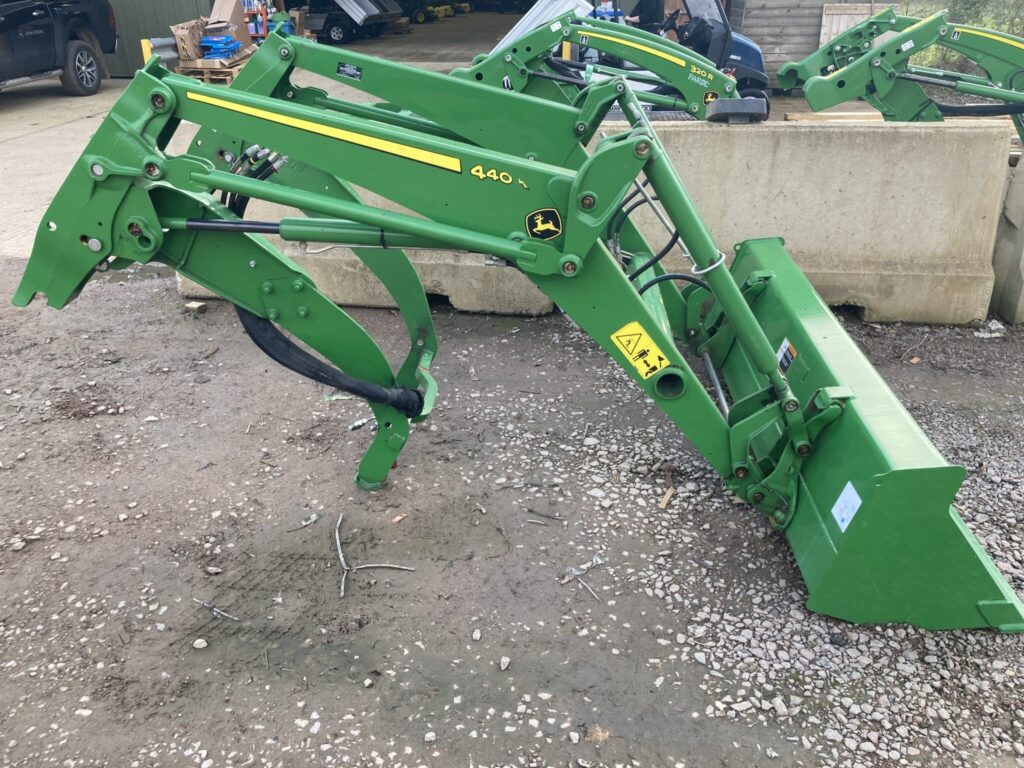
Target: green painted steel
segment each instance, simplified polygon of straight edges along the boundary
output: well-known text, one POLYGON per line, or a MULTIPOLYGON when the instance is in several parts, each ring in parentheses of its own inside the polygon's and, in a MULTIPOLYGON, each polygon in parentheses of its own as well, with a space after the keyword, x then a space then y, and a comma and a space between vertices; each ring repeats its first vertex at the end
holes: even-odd
POLYGON ((923 19, 899 15, 890 7, 844 32, 801 61, 783 65, 778 74, 779 85, 788 88, 801 87, 810 107, 816 112, 855 99, 863 99, 880 111, 886 120, 905 122, 942 121, 944 114, 1009 114, 1020 137, 1024 137, 1024 40, 1002 32, 950 22, 943 11, 923 19), (986 77, 912 65, 911 58, 933 45, 956 52, 977 65, 986 77), (929 96, 922 85, 998 101, 1003 104, 944 105, 929 96))
POLYGON ((950 505, 964 470, 946 464, 840 327, 777 241, 743 243, 731 268, 715 243, 625 79, 617 77, 585 87, 571 103, 507 90, 470 78, 432 73, 274 33, 228 89, 169 74, 155 60, 139 73, 98 130, 46 213, 14 302, 22 307, 42 292, 52 307, 64 307, 99 269, 159 261, 306 343, 344 373, 369 387, 420 392, 420 412, 398 410, 380 395, 366 395, 378 425, 356 476, 362 487, 381 487, 410 435, 410 422, 428 417, 438 389, 429 371, 438 346, 422 286, 401 247, 459 248, 494 255, 525 274, 605 350, 684 433, 738 496, 747 500, 789 539, 808 587, 810 608, 854 622, 903 621, 927 627, 1024 629, 1024 608, 950 505), (349 244, 397 300, 408 330, 410 349, 396 372, 364 329, 320 292, 307 274, 270 244, 261 231, 286 239, 349 244), (620 214, 625 196, 640 193, 656 196, 694 265, 687 279, 666 275, 652 248, 620 214), (296 69, 338 81, 381 99, 382 103, 354 105, 291 81, 296 69), (281 203, 305 214, 267 223, 244 220, 244 199, 281 203), (688 361, 710 359, 728 394, 728 408, 720 408, 688 361), (587 148, 613 104, 619 105, 631 126, 587 148), (178 156, 166 150, 182 121, 201 127, 189 149, 178 156), (408 208, 412 214, 387 211, 359 200, 358 186, 408 208))
POLYGON ((588 65, 580 74, 581 82, 589 83, 594 76, 623 78, 629 81, 661 86, 667 96, 635 90, 636 99, 657 105, 690 113, 696 119, 706 119, 708 105, 719 98, 739 98, 734 80, 717 69, 711 61, 693 51, 657 35, 627 26, 568 13, 541 26, 502 49, 476 57, 471 67, 453 70, 452 75, 505 89, 545 98, 572 103, 579 94, 579 85, 555 79, 566 64, 558 48, 562 45, 590 48, 641 69, 644 74, 626 66, 588 65))

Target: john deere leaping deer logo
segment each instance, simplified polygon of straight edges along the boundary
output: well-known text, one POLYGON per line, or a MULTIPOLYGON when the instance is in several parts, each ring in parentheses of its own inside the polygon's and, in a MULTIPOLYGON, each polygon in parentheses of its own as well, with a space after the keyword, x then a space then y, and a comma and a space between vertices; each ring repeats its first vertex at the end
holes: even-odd
POLYGON ((705 105, 710 105, 711 103, 719 98, 718 92, 712 91, 704 92, 703 101, 705 105))
POLYGON ((544 240, 552 239, 562 234, 562 222, 559 212, 553 208, 544 208, 532 212, 526 216, 526 228, 531 237, 544 240))

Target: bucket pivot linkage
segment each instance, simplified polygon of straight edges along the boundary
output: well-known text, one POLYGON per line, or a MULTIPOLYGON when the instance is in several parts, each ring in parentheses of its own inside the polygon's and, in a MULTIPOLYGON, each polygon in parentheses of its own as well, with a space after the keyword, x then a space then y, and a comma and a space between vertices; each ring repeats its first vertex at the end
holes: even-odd
POLYGON ((828 310, 776 238, 738 244, 731 263, 716 245, 626 80, 616 77, 586 85, 571 102, 526 95, 467 78, 427 72, 274 32, 228 90, 171 74, 154 59, 136 76, 92 139, 42 220, 15 302, 23 307, 39 292, 57 309, 74 299, 98 269, 161 262, 235 304, 247 331, 269 356, 310 378, 354 393, 368 402, 378 427, 356 476, 363 487, 380 487, 409 436, 410 424, 430 414, 437 390, 429 369, 438 348, 423 289, 402 248, 444 248, 489 254, 528 277, 606 351, 685 434, 737 495, 753 504, 789 541, 808 588, 810 609, 855 622, 909 622, 928 628, 995 627, 1008 632, 1024 629, 1022 605, 951 505, 965 470, 947 465, 828 310), (363 327, 322 293, 307 273, 273 246, 266 237, 347 245, 382 282, 401 310, 411 346, 396 372, 363 327), (651 247, 627 217, 637 200, 653 205, 671 234, 666 247, 651 247), (349 102, 291 81, 297 68, 354 87, 380 100, 372 104, 349 102), (245 218, 248 199, 264 200, 302 213, 265 222, 245 218), (589 145, 613 104, 630 120, 626 129, 589 145), (201 127, 187 152, 172 154, 168 142, 185 121, 201 127), (413 213, 397 213, 361 201, 358 186, 413 213), (667 271, 663 259, 673 249, 683 255, 685 271, 667 271), (702 361, 713 381, 707 390, 688 361, 702 361))

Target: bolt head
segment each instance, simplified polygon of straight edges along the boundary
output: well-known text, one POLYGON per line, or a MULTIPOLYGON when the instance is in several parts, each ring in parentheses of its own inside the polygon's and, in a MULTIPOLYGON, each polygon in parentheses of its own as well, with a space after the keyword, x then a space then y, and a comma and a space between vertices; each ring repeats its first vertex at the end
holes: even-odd
POLYGON ((577 265, 573 262, 569 261, 562 265, 562 272, 566 275, 574 275, 577 270, 577 265))
POLYGON ((595 198, 591 195, 585 195, 581 198, 580 203, 581 207, 586 210, 590 210, 595 206, 596 202, 595 198))
POLYGON ((293 290, 297 292, 301 292, 303 290, 304 284, 301 280, 295 280, 292 284, 293 290))
POLYGON ((251 260, 249 263, 249 267, 254 269, 257 265, 255 260, 251 260))
POLYGON ((760 503, 765 499, 764 494, 760 492, 757 492, 753 494, 752 498, 755 503, 760 503))
POLYGON ((261 285, 262 291, 265 295, 273 294, 273 286, 270 282, 266 282, 261 285))
POLYGON ((93 163, 90 168, 92 175, 99 177, 103 176, 105 171, 104 167, 99 163, 93 163))
POLYGON ((649 143, 645 141, 641 141, 636 145, 635 150, 637 156, 642 157, 646 156, 649 153, 651 148, 649 143))
POLYGON ((99 253, 104 248, 102 243, 99 239, 95 238, 91 238, 87 241, 87 245, 90 251, 99 253))
POLYGON ((303 306, 299 306, 297 312, 299 317, 304 318, 308 317, 309 313, 308 307, 303 306))
POLYGON ((271 321, 275 321, 279 318, 280 314, 278 310, 274 309, 270 309, 268 312, 268 317, 271 321))
POLYGON ((748 470, 744 467, 739 467, 735 469, 735 474, 738 478, 743 479, 748 476, 748 470))
POLYGON ((811 453, 811 445, 803 443, 797 447, 797 451, 798 455, 805 456, 811 453))
POLYGON ((282 59, 288 59, 291 55, 291 50, 288 46, 284 46, 279 50, 279 54, 282 59))
POLYGON ((166 99, 163 94, 157 93, 153 93, 150 100, 153 108, 159 110, 163 110, 166 106, 166 99))
POLYGON ((160 177, 161 173, 160 167, 155 163, 149 163, 145 165, 144 171, 147 176, 151 178, 156 179, 160 177))
POLYGON ((794 399, 795 400, 788 400, 783 406, 786 412, 795 412, 799 406, 798 402, 794 399))
POLYGON ((575 127, 576 133, 581 134, 585 132, 587 127, 584 122, 578 122, 575 127))
POLYGON ((132 222, 134 223, 129 224, 128 229, 129 234, 135 237, 137 237, 143 232, 139 224, 132 222))

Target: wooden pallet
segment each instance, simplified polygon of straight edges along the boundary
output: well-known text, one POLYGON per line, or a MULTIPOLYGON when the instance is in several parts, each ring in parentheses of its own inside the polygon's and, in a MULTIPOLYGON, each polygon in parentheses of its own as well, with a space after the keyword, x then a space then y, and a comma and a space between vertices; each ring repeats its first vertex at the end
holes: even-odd
POLYGON ((216 85, 230 85, 246 65, 249 59, 247 59, 229 67, 177 67, 177 74, 190 78, 194 78, 205 83, 212 83, 216 85))
POLYGON ((181 75, 194 78, 203 82, 211 84, 230 85, 234 79, 244 66, 246 62, 242 62, 231 67, 219 68, 202 68, 178 67, 177 72, 181 75))

